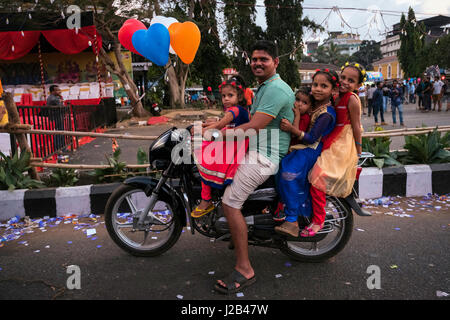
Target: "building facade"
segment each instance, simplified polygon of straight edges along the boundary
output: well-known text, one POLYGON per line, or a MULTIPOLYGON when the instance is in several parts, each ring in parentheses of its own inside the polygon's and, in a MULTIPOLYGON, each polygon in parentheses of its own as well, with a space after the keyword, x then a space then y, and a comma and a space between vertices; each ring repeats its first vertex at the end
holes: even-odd
POLYGON ((340 31, 338 32, 330 32, 330 37, 324 41, 324 46, 330 46, 331 43, 339 48, 341 54, 353 55, 355 53, 360 50, 360 46, 362 42, 358 34, 348 33, 344 33, 340 31))

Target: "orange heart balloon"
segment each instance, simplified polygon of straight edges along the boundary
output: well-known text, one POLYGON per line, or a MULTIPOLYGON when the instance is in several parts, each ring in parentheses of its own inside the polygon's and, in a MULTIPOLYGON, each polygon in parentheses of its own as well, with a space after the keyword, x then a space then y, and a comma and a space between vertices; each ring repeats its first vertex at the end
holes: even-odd
POLYGON ((194 59, 200 44, 201 36, 200 31, 196 24, 190 21, 182 23, 177 22, 173 23, 169 26, 170 39, 172 48, 177 54, 180 58, 183 63, 188 64, 192 63, 194 59))

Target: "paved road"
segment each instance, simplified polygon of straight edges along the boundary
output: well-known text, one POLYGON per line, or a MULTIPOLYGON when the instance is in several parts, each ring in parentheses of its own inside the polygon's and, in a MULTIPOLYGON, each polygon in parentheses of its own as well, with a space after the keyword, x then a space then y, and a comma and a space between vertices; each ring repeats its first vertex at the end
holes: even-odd
MULTIPOLYGON (((154 258, 137 258, 129 255, 117 247, 108 236, 101 217, 96 221, 87 217, 78 221, 87 224, 83 230, 96 228, 96 238, 89 238, 72 223, 51 227, 49 222, 44 232, 37 228, 33 233, 21 235, 19 239, 7 242, 0 249, 0 299, 119 299, 204 300, 237 301, 246 299, 262 301, 266 300, 339 299, 369 300, 398 299, 404 300, 425 299, 446 300, 450 298, 437 296, 450 292, 450 264, 449 260, 450 244, 450 200, 419 203, 422 199, 394 198, 400 203, 386 207, 368 207, 374 213, 373 217, 355 217, 355 228, 350 242, 340 254, 326 262, 318 264, 306 264, 293 261, 279 251, 272 249, 250 247, 250 255, 259 280, 244 291, 242 298, 235 295, 227 297, 212 291, 214 281, 228 274, 233 266, 234 255, 224 242, 215 243, 197 233, 193 235, 186 229, 174 247, 161 256, 154 258), (81 289, 70 290, 65 287, 70 274, 65 273, 69 265, 78 265, 81 271, 81 289), (381 289, 369 290, 367 286, 367 268, 372 265, 379 266, 381 273, 381 289), (400 212, 399 208, 412 217, 394 216, 400 212)), ((0 235, 5 229, 0 227, 0 235)))

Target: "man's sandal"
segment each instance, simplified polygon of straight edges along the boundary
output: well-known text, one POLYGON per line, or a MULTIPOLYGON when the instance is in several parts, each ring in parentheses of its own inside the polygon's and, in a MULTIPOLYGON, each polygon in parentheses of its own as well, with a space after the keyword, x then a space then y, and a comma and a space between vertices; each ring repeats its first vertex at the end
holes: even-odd
POLYGON ((216 283, 214 287, 216 291, 217 291, 223 294, 233 294, 240 291, 244 288, 249 286, 256 282, 256 276, 251 277, 253 278, 248 279, 244 277, 241 273, 236 270, 232 270, 234 271, 229 275, 227 279, 223 280, 226 286, 224 286, 220 283, 216 283), (239 284, 239 287, 236 287, 236 283, 239 284))
POLYGON ((299 234, 299 226, 294 223, 288 222, 286 221, 281 225, 274 228, 276 232, 280 234, 297 238, 299 234))
POLYGON ((199 218, 207 214, 215 209, 215 207, 213 203, 212 203, 205 209, 200 209, 197 207, 191 212, 191 216, 194 218, 199 218))

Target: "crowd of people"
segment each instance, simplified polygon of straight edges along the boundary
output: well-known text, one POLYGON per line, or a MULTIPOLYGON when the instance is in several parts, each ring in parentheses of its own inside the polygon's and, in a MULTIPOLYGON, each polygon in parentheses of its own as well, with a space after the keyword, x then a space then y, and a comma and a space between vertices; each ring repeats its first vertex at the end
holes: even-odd
MULTIPOLYGON (((404 126, 403 105, 412 104, 417 104, 420 112, 443 111, 444 102, 449 99, 449 95, 448 80, 444 78, 426 76, 423 80, 408 81, 408 80, 401 81, 393 80, 392 84, 387 81, 377 82, 370 85, 362 85, 358 90, 358 94, 362 104, 363 115, 374 118, 375 125, 388 125, 384 117, 386 112, 392 111, 392 123, 395 127, 397 123, 397 112, 399 117, 400 126, 404 126)), ((445 111, 449 111, 447 106, 445 111)))

